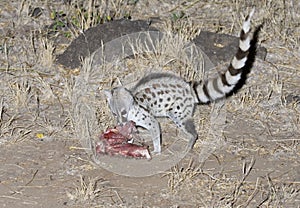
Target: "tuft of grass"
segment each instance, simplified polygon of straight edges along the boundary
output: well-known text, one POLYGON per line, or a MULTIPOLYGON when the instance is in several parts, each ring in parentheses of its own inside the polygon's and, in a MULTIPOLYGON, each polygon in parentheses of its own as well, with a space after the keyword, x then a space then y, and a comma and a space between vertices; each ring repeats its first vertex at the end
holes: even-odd
POLYGON ((60 10, 53 9, 50 13, 50 18, 54 21, 49 28, 52 32, 58 33, 62 33, 65 37, 70 38, 76 37, 81 33, 94 26, 112 21, 115 18, 130 18, 131 16, 130 11, 128 11, 127 7, 134 7, 138 1, 127 1, 123 0, 111 1, 90 0, 86 1, 77 1, 73 3, 67 5, 67 7, 60 10))
POLYGON ((177 165, 174 167, 173 167, 171 171, 163 175, 163 177, 168 177, 168 186, 171 192, 175 192, 174 193, 179 191, 181 186, 186 186, 184 185, 192 183, 193 179, 199 175, 200 173, 201 175, 201 169, 193 166, 193 162, 191 159, 187 167, 186 168, 182 167, 180 167, 177 165))
POLYGON ((123 201, 119 195, 118 192, 108 187, 107 186, 108 181, 105 180, 101 178, 95 177, 97 178, 86 178, 82 176, 80 176, 79 180, 79 184, 75 185, 75 189, 74 187, 72 191, 67 191, 66 193, 69 199, 77 203, 91 203, 95 201, 99 200, 99 198, 116 198, 121 202, 123 201))
POLYGON ((28 104, 33 96, 32 91, 32 87, 28 80, 24 77, 22 78, 19 83, 17 80, 15 82, 9 83, 10 89, 13 95, 14 99, 13 98, 14 102, 13 103, 17 109, 18 108, 27 107, 28 105, 28 104))
POLYGON ((39 58, 39 63, 40 61, 41 66, 49 68, 53 65, 54 57, 55 46, 54 46, 53 42, 49 40, 44 38, 41 42, 42 42, 42 46, 39 58))
POLYGON ((187 17, 188 18, 180 18, 173 20, 173 19, 165 21, 164 23, 167 29, 168 30, 174 33, 179 35, 182 39, 186 41, 190 41, 200 34, 202 25, 196 24, 192 19, 187 17))

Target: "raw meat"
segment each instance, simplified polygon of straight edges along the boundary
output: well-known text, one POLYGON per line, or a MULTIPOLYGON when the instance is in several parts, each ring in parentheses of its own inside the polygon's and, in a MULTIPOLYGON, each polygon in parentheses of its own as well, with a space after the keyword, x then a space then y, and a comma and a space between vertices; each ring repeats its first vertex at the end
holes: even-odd
POLYGON ((100 154, 104 154, 111 155, 111 156, 118 155, 126 157, 141 158, 151 159, 151 156, 147 147, 131 143, 133 139, 133 135, 137 132, 135 125, 135 123, 131 121, 128 122, 122 125, 117 126, 114 128, 110 128, 106 130, 107 131, 102 134, 101 134, 99 142, 97 142, 96 148, 96 152, 100 154))

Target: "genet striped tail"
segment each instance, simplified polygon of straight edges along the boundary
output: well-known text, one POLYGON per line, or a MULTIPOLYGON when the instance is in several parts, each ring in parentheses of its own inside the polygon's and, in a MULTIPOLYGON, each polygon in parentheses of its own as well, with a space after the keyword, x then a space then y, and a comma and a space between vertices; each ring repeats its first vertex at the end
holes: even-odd
POLYGON ((242 72, 248 58, 249 50, 251 45, 250 44, 252 37, 250 34, 251 28, 251 24, 250 22, 256 8, 253 8, 249 15, 246 18, 243 24, 240 36, 239 44, 239 48, 236 54, 233 58, 226 72, 213 79, 210 79, 196 86, 196 90, 198 97, 200 103, 207 103, 224 97, 233 90, 236 85, 241 79, 242 72))

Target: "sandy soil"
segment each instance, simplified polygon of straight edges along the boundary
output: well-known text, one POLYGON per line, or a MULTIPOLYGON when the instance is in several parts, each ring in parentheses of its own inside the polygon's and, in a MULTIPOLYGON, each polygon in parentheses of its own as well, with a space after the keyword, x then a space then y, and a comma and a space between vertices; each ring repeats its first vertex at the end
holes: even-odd
MULTIPOLYGON (((5 1, 0 2, 0 96, 0 207, 299 207, 300 201, 299 139, 300 135, 300 51, 299 47, 300 27, 300 1, 254 1, 250 2, 229 0, 221 1, 130 1, 107 2, 89 7, 90 0, 81 6, 78 2, 68 1, 5 1), (80 70, 69 70, 57 65, 54 60, 81 32, 96 23, 129 16, 134 20, 151 20, 154 25, 166 21, 173 22, 173 30, 184 28, 198 28, 218 33, 237 35, 244 17, 254 4, 256 8, 253 25, 264 23, 258 43, 268 49, 266 60, 256 59, 246 84, 237 94, 230 97, 224 103, 221 113, 226 113, 225 125, 221 133, 214 130, 213 115, 219 105, 199 106, 195 114, 199 139, 193 151, 189 153, 176 165, 163 172, 147 177, 133 177, 123 176, 107 170, 94 163, 87 151, 83 148, 76 130, 78 123, 74 116, 74 84, 80 70)), ((101 93, 99 99, 100 109, 97 113, 99 133, 113 123, 106 103, 101 93)), ((134 62, 128 61, 127 66, 132 72, 138 65, 145 68, 152 64, 148 59, 142 58, 134 62)), ((162 119, 163 135, 178 136, 173 124, 162 119)), ((113 79, 120 75, 120 71, 114 71, 107 79, 98 81, 100 87, 107 87, 113 79)), ((151 164, 147 161, 139 161, 145 164, 145 168, 151 164)), ((218 68, 224 67, 227 63, 220 62, 218 68)), ((130 77, 127 70, 123 77, 130 77)))

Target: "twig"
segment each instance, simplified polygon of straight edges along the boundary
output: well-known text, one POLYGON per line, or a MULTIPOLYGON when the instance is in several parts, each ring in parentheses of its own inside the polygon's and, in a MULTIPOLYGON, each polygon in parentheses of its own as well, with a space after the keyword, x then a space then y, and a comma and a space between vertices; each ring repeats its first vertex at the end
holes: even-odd
POLYGON ((24 185, 27 186, 34 180, 34 179, 38 172, 38 170, 36 170, 33 175, 31 179, 24 185))

